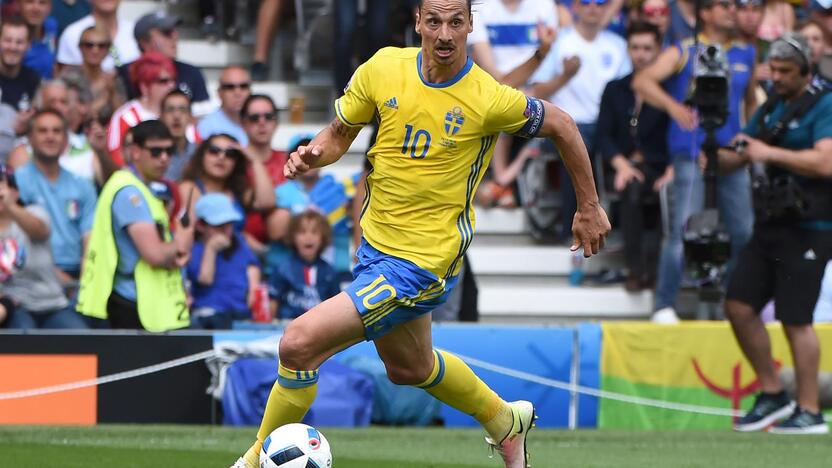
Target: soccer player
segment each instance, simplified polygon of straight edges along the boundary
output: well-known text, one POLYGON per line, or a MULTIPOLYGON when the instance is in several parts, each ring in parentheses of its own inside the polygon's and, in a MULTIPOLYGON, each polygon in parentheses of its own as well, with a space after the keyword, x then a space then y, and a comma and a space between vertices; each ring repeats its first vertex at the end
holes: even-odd
POLYGON ((505 402, 453 354, 432 349, 430 311, 442 304, 456 283, 461 260, 472 239, 474 228, 473 196, 493 153, 493 146, 500 131, 525 137, 551 137, 561 152, 575 186, 578 208, 573 224, 573 251, 582 247, 587 258, 601 249, 611 225, 599 204, 585 147, 573 119, 550 103, 528 97, 514 89, 500 84, 466 57, 466 39, 472 28, 471 0, 421 0, 418 9, 416 30, 422 37, 422 48, 385 48, 357 69, 342 98, 335 101, 336 119, 309 143, 291 154, 284 171, 289 179, 337 160, 345 153, 362 127, 374 118, 381 122, 377 141, 369 153, 370 170, 361 223, 365 237, 358 251, 353 283, 344 291, 294 320, 285 330, 279 346, 279 371, 254 445, 233 467, 256 467, 263 441, 277 427, 302 420, 315 398, 319 366, 333 354, 363 340, 373 341, 393 383, 421 387, 443 402, 476 418, 488 432, 487 442, 501 454, 507 468, 527 467, 526 436, 535 418, 533 404, 527 401, 505 402))

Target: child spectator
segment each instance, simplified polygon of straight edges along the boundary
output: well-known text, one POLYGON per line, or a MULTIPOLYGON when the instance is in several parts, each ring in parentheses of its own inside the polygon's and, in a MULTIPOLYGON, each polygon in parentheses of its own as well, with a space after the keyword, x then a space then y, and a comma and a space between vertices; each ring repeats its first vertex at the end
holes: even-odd
POLYGON ((242 220, 242 215, 234 207, 229 197, 220 193, 210 193, 202 196, 195 206, 197 238, 194 244, 190 261, 187 267, 187 276, 191 283, 191 291, 193 298, 191 321, 191 328, 218 329, 230 329, 233 320, 246 319, 251 317, 250 311, 261 276, 258 261, 240 234, 233 232, 233 224, 242 220))
POLYGON ((327 220, 322 214, 312 211, 306 211, 292 219, 289 228, 288 238, 293 252, 286 261, 281 264, 271 277, 271 295, 277 304, 278 316, 285 319, 294 319, 318 304, 338 294, 341 290, 333 267, 321 258, 321 254, 331 241, 332 232, 327 220))

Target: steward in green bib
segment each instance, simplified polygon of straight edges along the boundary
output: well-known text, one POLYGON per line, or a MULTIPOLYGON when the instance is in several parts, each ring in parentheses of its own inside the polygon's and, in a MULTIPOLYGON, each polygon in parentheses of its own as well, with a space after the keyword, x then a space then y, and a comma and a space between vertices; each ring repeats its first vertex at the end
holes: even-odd
POLYGON ((180 268, 187 264, 193 240, 193 227, 178 225, 175 237, 171 232, 169 216, 160 194, 168 187, 161 181, 174 151, 172 136, 166 126, 156 119, 140 123, 132 129, 133 140, 130 149, 132 160, 129 167, 114 173, 103 188, 99 198, 87 253, 83 265, 77 309, 82 314, 101 319, 108 319, 112 328, 143 329, 154 333, 189 327, 189 312, 180 268))

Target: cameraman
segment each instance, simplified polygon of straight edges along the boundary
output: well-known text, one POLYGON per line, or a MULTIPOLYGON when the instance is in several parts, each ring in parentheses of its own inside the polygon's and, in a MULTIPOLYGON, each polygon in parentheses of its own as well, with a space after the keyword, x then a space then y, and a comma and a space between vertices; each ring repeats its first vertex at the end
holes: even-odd
POLYGON ((755 172, 754 197, 756 221, 752 237, 740 256, 728 288, 725 309, 739 344, 758 376, 761 388, 751 412, 734 423, 737 431, 761 430, 779 419, 787 417, 768 432, 784 434, 811 434, 828 433, 828 428, 820 411, 818 394, 819 344, 812 324, 814 311, 826 265, 832 255, 832 110, 832 94, 810 85, 812 80, 810 51, 805 37, 797 33, 786 33, 772 44, 768 56, 775 96, 758 110, 738 139, 747 142, 737 153, 722 155, 721 164, 733 168, 752 163, 755 172), (762 308, 772 297, 775 302, 777 319, 781 321, 792 352, 797 382, 797 408, 783 389, 771 353, 770 339, 759 315, 762 308))
MULTIPOLYGON (((669 238, 665 240, 660 257, 653 320, 662 323, 674 323, 678 321, 674 308, 682 277, 683 227, 692 213, 701 211, 704 195, 703 178, 697 162, 706 133, 700 128, 694 109, 685 104, 694 78, 694 65, 697 60, 698 52, 693 39, 687 39, 667 48, 651 66, 636 74, 633 80, 633 88, 649 104, 668 113, 671 119, 667 136, 669 153, 674 170, 672 218, 669 238)), ((727 121, 716 132, 717 144, 726 146, 741 129, 741 117, 750 115, 756 107, 754 70, 755 62, 755 49, 747 44, 731 40, 734 33, 736 10, 734 0, 703 0, 700 12, 701 33, 699 37, 700 47, 711 44, 730 44, 722 51, 730 66, 727 121)), ((719 176, 718 181, 718 199, 720 214, 731 237, 732 256, 739 252, 750 236, 753 223, 750 190, 750 181, 746 171, 736 171, 719 176)))

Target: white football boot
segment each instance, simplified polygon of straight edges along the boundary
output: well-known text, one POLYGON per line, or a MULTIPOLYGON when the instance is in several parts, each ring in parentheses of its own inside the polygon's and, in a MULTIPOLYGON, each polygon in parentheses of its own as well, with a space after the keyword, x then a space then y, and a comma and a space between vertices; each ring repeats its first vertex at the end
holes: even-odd
POLYGON ((535 421, 536 419, 534 407, 531 402, 522 400, 509 403, 512 413, 514 419, 512 427, 508 434, 499 444, 489 437, 485 438, 492 452, 492 457, 494 451, 498 452, 503 459, 506 468, 530 468, 529 455, 526 449, 526 438, 529 431, 536 425, 535 421))

